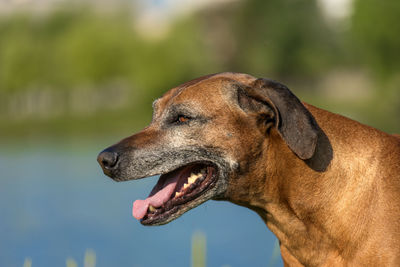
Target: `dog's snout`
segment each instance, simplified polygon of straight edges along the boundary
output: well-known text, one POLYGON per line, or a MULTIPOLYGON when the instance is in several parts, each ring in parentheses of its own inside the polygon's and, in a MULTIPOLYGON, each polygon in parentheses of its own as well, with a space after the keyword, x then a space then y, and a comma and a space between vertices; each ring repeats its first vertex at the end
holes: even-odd
POLYGON ((116 167, 119 157, 117 153, 113 151, 105 150, 98 155, 97 161, 101 166, 101 167, 106 170, 110 170, 116 167))

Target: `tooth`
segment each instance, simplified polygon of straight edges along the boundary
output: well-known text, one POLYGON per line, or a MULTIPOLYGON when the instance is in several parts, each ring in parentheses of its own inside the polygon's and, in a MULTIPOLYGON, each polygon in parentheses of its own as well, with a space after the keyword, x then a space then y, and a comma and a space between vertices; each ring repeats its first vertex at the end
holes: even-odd
POLYGON ((175 197, 179 197, 184 194, 181 192, 176 192, 175 195, 175 197))
POLYGON ((199 174, 197 175, 192 176, 194 177, 190 177, 188 178, 189 184, 193 183, 199 178, 203 175, 199 174))
POLYGON ((156 210, 156 208, 151 205, 149 205, 149 208, 150 212, 155 212, 156 210))
POLYGON ((188 186, 189 188, 189 186, 190 185, 185 183, 183 187, 185 190, 188 186))

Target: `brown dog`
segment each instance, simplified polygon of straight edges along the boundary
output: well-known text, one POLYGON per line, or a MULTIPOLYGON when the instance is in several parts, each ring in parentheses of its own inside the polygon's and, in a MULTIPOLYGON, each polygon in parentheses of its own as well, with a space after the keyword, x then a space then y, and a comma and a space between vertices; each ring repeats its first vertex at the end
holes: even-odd
POLYGON ((154 111, 152 123, 142 131, 121 141, 100 153, 98 160, 106 174, 117 181, 129 180, 161 174, 160 179, 148 198, 134 202, 133 215, 145 225, 158 225, 167 223, 193 208, 210 199, 227 200, 251 209, 258 213, 280 241, 281 253, 286 266, 400 266, 400 139, 396 137, 343 117, 301 102, 283 85, 267 79, 258 79, 246 74, 223 73, 203 77, 186 83, 169 91, 161 98, 154 102, 154 111))

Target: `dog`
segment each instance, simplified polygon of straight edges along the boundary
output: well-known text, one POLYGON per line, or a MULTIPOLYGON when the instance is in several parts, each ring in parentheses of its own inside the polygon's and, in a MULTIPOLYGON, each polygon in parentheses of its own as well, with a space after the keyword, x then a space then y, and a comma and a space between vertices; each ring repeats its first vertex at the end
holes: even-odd
POLYGON ((258 213, 268 227, 280 241, 281 255, 286 266, 400 266, 400 138, 302 102, 285 86, 275 81, 238 73, 221 73, 206 76, 187 82, 167 92, 153 103, 154 112, 151 124, 143 130, 106 149, 99 154, 98 159, 104 173, 116 181, 123 181, 161 175, 147 199, 134 201, 132 214, 144 225, 162 225, 174 220, 187 211, 211 199, 228 201, 248 208, 258 213))

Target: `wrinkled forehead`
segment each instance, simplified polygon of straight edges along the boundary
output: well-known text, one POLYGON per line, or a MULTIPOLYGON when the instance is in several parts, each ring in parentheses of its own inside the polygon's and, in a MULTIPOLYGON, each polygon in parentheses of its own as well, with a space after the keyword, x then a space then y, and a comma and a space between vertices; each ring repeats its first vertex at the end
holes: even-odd
POLYGON ((201 77, 183 84, 168 91, 160 98, 153 102, 153 108, 155 114, 164 110, 169 106, 173 104, 175 105, 189 103, 193 105, 202 107, 206 106, 210 107, 215 106, 219 106, 226 100, 230 97, 229 94, 233 85, 238 83, 248 85, 256 80, 256 78, 247 74, 235 73, 223 73, 219 74, 214 74, 201 77))

